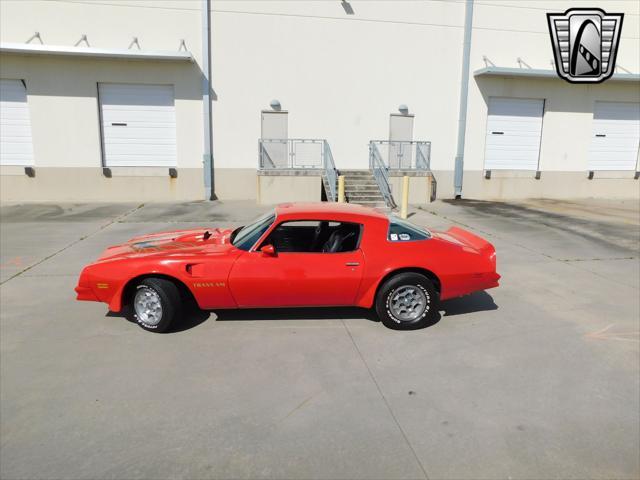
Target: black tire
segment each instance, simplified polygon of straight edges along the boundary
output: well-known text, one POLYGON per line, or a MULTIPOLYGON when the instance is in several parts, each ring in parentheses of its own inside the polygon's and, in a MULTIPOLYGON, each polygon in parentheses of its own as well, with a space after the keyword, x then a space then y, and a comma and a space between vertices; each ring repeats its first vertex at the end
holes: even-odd
MULTIPOLYGON (((437 306, 439 299, 438 293, 432 282, 425 276, 417 273, 407 272, 397 274, 385 281, 378 291, 375 300, 375 307, 378 317, 386 327, 396 330, 411 330, 423 328, 433 324, 437 321, 439 314, 437 306), (412 292, 411 295, 417 297, 418 302, 424 302, 424 312, 418 305, 419 310, 416 318, 402 318, 394 312, 399 308, 393 306, 398 304, 397 295, 403 291, 412 292)), ((411 316, 412 312, 407 312, 406 316, 411 316)))
POLYGON ((180 293, 177 287, 173 282, 160 278, 146 278, 136 285, 136 289, 133 293, 130 304, 131 310, 134 314, 136 321, 140 327, 148 331, 159 333, 166 332, 169 328, 181 309, 182 303, 180 293), (159 319, 152 319, 146 320, 143 315, 139 315, 136 303, 139 294, 140 296, 149 295, 154 301, 158 298, 161 307, 159 319))

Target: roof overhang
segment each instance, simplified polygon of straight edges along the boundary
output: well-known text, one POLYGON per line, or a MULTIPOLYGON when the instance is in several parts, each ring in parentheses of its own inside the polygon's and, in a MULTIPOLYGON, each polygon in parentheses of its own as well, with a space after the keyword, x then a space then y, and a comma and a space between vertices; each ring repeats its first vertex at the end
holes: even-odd
MULTIPOLYGON (((474 71, 474 77, 484 77, 491 76, 496 77, 541 78, 548 78, 561 80, 555 70, 549 70, 522 68, 515 68, 503 67, 490 66, 474 71)), ((640 81, 640 74, 624 73, 615 73, 608 81, 629 81, 636 82, 640 81)))
POLYGON ((181 61, 194 62, 193 54, 187 51, 159 51, 124 49, 106 49, 100 48, 46 45, 14 43, 0 43, 0 53, 10 53, 26 55, 72 56, 94 58, 137 60, 172 61, 181 61))

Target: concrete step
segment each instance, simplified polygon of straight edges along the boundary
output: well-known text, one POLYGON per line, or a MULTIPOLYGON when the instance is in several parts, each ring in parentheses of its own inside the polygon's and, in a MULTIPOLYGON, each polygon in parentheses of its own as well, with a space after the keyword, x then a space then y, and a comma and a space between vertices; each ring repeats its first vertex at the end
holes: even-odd
POLYGON ((347 197, 350 203, 360 203, 367 202, 371 203, 380 202, 384 203, 384 199, 383 197, 375 196, 360 196, 356 197, 352 196, 347 197))
POLYGON ((373 190, 345 190, 346 195, 357 196, 381 196, 381 192, 377 189, 373 190))
POLYGON ((346 177, 355 176, 372 176, 372 172, 369 170, 340 170, 340 175, 342 175, 346 177))
POLYGON ((377 189, 366 189, 362 190, 352 190, 347 193, 349 193, 354 196, 382 196, 381 192, 377 189))
POLYGON ((361 179, 349 179, 345 180, 345 186, 348 185, 368 185, 377 186, 377 181, 376 183, 374 179, 363 178, 361 179))
POLYGON ((347 192, 352 191, 369 191, 378 192, 380 188, 376 185, 347 185, 346 184, 345 189, 347 192))
POLYGON ((369 202, 351 202, 349 203, 365 206, 365 207, 376 208, 384 212, 391 213, 393 210, 386 206, 386 204, 382 202, 377 202, 373 203, 369 202))

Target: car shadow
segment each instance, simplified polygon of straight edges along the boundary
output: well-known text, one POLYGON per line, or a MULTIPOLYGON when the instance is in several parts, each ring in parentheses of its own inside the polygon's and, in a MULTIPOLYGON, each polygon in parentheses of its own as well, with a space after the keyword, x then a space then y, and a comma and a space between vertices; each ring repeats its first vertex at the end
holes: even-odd
POLYGON ((442 301, 438 309, 443 312, 443 316, 452 316, 477 312, 497 310, 499 307, 494 301, 492 296, 485 291, 480 291, 464 296, 442 301))
MULTIPOLYGON (((182 313, 180 317, 177 321, 172 322, 173 324, 166 333, 176 333, 192 329, 203 323, 209 319, 212 312, 208 311, 204 311, 189 305, 182 313)), ((123 318, 132 323, 137 323, 137 322, 133 314, 126 310, 121 312, 114 312, 110 311, 104 316, 123 318)))
MULTIPOLYGON (((242 321, 305 320, 366 319, 372 322, 380 323, 373 309, 353 307, 310 307, 276 308, 237 309, 205 311, 189 306, 183 313, 181 317, 167 333, 176 333, 192 329, 207 321, 214 314, 215 321, 242 321)), ((497 310, 498 308, 493 299, 486 291, 480 291, 472 294, 440 302, 438 315, 424 328, 428 328, 438 323, 443 316, 452 316, 483 311, 497 310)), ((135 319, 126 313, 107 312, 106 317, 121 317, 135 323, 135 319)))
POLYGON ((290 308, 263 308, 249 309, 227 310, 216 310, 217 321, 243 321, 266 320, 301 320, 346 319, 366 319, 375 322, 379 322, 373 311, 364 308, 350 307, 294 307, 290 308))

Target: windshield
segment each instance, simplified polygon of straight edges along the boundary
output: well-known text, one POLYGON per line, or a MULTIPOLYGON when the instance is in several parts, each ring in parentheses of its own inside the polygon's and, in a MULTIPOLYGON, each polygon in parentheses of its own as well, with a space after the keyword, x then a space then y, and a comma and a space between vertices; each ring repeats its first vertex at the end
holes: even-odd
POLYGON ((431 234, 425 229, 400 218, 395 216, 389 216, 390 224, 389 225, 388 240, 395 242, 422 240, 431 238, 431 234))
POLYGON ((252 222, 238 230, 234 231, 232 235, 232 244, 236 247, 243 250, 250 250, 251 248, 275 220, 275 215, 274 211, 269 211, 252 222))

